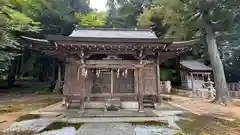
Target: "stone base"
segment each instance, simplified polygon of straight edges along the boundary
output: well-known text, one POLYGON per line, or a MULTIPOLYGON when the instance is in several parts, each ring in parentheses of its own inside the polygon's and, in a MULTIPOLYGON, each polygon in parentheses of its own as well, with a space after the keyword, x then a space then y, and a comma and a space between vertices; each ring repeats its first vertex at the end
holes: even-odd
MULTIPOLYGON (((101 102, 92 101, 88 102, 85 102, 85 108, 88 109, 104 109, 105 107, 105 102, 101 102)), ((123 109, 138 109, 138 102, 130 101, 124 101, 120 103, 120 108, 123 109)), ((74 103, 72 104, 76 105, 79 103, 74 103)))
POLYGON ((122 102, 121 103, 121 108, 126 109, 138 109, 138 102, 130 101, 124 101, 122 102))
POLYGON ((85 104, 85 108, 90 109, 104 109, 105 107, 105 102, 86 102, 85 104))

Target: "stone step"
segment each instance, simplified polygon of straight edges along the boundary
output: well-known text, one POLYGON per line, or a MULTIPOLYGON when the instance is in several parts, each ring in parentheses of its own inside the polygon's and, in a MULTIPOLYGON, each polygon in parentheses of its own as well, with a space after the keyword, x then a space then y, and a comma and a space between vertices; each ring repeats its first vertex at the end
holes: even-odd
POLYGON ((153 101, 149 100, 143 100, 143 103, 153 103, 153 101))
POLYGON ((145 99, 153 99, 153 97, 142 97, 145 99))
POLYGON ((153 106, 147 106, 143 108, 150 108, 155 109, 155 107, 153 106))
POLYGON ((144 108, 151 108, 155 109, 155 106, 144 106, 144 108))
POLYGON ((145 104, 142 106, 147 107, 148 106, 153 107, 155 105, 153 104, 145 104))

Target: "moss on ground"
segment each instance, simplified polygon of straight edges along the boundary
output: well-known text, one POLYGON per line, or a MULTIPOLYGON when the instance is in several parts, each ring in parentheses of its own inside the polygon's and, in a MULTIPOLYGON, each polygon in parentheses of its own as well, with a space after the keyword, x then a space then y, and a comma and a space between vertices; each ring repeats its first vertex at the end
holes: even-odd
POLYGON ((189 134, 194 135, 240 135, 240 120, 230 121, 224 120, 211 116, 207 115, 203 115, 199 116, 190 114, 184 114, 180 116, 184 119, 176 123, 181 127, 181 128, 183 132, 187 135, 189 134))
POLYGON ((56 103, 60 102, 62 99, 59 95, 53 94, 48 94, 46 95, 42 95, 34 96, 37 98, 33 98, 28 100, 16 102, 8 104, 7 103, 4 105, 0 107, 0 114, 15 112, 26 111, 31 111, 33 110, 42 108, 53 104, 56 103))
POLYGON ((23 89, 23 93, 28 94, 34 93, 37 94, 46 94, 51 93, 51 90, 48 85, 44 86, 37 86, 25 88, 23 89))
POLYGON ((7 106, 0 107, 0 114, 3 113, 9 113, 18 111, 21 109, 18 107, 9 105, 7 106))
POLYGON ((184 133, 183 133, 179 131, 180 132, 178 132, 175 134, 173 135, 184 135, 184 133))
POLYGON ((81 126, 82 125, 84 124, 82 123, 73 123, 59 122, 55 122, 53 123, 48 126, 42 131, 41 132, 47 131, 60 129, 66 127, 74 127, 77 131, 81 126))
POLYGON ((157 126, 166 127, 167 125, 167 123, 160 122, 156 121, 141 121, 139 122, 130 122, 134 125, 140 125, 153 126, 157 126))
POLYGON ((41 116, 37 114, 29 114, 21 116, 15 120, 18 122, 26 120, 39 119, 41 116))

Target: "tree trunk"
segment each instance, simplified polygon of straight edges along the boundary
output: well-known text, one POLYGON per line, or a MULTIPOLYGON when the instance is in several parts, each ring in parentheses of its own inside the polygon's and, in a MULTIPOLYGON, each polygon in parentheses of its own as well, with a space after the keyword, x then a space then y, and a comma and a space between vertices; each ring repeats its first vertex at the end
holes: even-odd
POLYGON ((220 54, 218 50, 215 37, 213 32, 212 27, 210 24, 206 23, 205 22, 206 40, 208 47, 208 51, 211 63, 213 69, 213 73, 215 85, 216 91, 216 97, 214 101, 214 102, 218 103, 222 103, 226 105, 230 100, 229 94, 228 91, 228 87, 227 87, 225 75, 223 66, 222 62, 220 58, 220 54))
POLYGON ((16 70, 16 66, 17 62, 15 58, 14 60, 11 61, 11 65, 9 66, 8 77, 8 88, 11 88, 13 85, 15 81, 16 70))
POLYGON ((56 59, 53 59, 53 62, 52 66, 53 64, 51 71, 52 71, 51 76, 51 81, 55 81, 56 79, 56 59))

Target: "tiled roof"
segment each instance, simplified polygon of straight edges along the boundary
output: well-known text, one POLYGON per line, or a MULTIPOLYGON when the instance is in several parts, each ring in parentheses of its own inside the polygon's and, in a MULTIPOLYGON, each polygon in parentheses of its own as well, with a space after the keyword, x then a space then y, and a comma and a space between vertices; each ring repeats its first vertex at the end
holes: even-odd
POLYGON ((185 61, 181 61, 180 64, 184 67, 186 68, 195 71, 193 70, 198 71, 212 71, 212 68, 208 66, 207 66, 204 64, 194 60, 187 60, 185 61))
POLYGON ((84 37, 101 38, 127 38, 132 39, 130 38, 137 39, 157 39, 154 32, 151 31, 146 29, 147 30, 135 29, 137 30, 131 29, 100 29, 94 28, 96 29, 75 29, 70 36, 71 37, 84 37))

